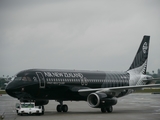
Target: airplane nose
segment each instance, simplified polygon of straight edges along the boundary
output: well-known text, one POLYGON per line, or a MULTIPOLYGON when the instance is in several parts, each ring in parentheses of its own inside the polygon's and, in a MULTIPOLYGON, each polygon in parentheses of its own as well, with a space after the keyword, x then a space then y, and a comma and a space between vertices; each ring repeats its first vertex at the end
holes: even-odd
POLYGON ((6 93, 11 96, 14 97, 14 88, 12 82, 8 84, 5 89, 6 93))
POLYGON ((5 89, 6 93, 10 95, 11 95, 12 89, 11 85, 9 84, 8 84, 5 89))

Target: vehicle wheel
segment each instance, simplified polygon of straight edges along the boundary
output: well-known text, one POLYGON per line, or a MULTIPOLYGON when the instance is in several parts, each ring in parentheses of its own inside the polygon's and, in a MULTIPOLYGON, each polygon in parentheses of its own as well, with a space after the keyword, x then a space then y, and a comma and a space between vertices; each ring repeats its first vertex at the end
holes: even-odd
POLYGON ((114 107, 110 106, 106 108, 108 113, 112 113, 113 112, 113 108, 114 107))
POLYGON ((62 106, 61 105, 57 105, 57 109, 56 107, 57 111, 58 112, 62 112, 62 106))
POLYGON ((20 116, 20 113, 18 113, 16 114, 20 116))
POLYGON ((21 115, 18 113, 18 110, 16 110, 17 115, 21 115))
POLYGON ((63 105, 62 107, 62 111, 65 112, 69 111, 68 110, 68 106, 67 105, 63 105))
POLYGON ((41 115, 44 115, 44 112, 43 109, 41 115))
POLYGON ((101 110, 102 113, 106 113, 107 109, 106 107, 102 107, 101 110))

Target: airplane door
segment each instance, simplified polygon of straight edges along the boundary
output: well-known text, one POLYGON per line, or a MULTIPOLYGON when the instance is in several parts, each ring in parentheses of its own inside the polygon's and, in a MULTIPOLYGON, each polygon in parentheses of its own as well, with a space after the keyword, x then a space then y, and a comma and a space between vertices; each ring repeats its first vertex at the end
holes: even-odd
POLYGON ((39 87, 41 88, 45 88, 45 79, 42 73, 40 72, 36 72, 36 73, 38 77, 39 83, 39 87))

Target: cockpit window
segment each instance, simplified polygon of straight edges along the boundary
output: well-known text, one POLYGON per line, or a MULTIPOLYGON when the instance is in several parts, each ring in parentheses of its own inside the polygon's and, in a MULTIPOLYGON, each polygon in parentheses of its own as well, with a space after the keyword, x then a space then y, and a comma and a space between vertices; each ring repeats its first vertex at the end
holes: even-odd
POLYGON ((22 81, 27 81, 27 77, 22 77, 22 81))
POLYGON ((31 81, 31 78, 29 77, 22 77, 22 81, 31 81))
POLYGON ((17 77, 13 80, 20 81, 32 81, 30 77, 17 77))
POLYGON ((12 82, 15 78, 15 77, 14 75, 11 79, 12 82))
POLYGON ((15 79, 13 80, 19 81, 23 78, 21 77, 15 77, 15 79))

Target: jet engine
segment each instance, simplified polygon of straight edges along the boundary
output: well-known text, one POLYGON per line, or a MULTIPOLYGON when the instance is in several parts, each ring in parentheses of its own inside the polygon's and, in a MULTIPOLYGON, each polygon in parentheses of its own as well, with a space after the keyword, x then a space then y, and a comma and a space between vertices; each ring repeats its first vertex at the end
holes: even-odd
POLYGON ((88 103, 90 107, 96 108, 100 108, 104 106, 111 106, 117 104, 117 99, 115 98, 108 98, 106 94, 104 93, 92 93, 88 95, 87 100, 88 103))
POLYGON ((36 100, 35 102, 35 106, 40 106, 47 105, 49 102, 49 100, 36 100))

